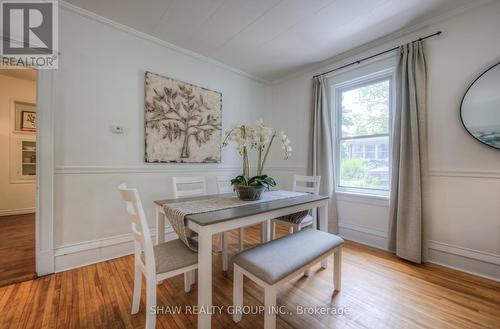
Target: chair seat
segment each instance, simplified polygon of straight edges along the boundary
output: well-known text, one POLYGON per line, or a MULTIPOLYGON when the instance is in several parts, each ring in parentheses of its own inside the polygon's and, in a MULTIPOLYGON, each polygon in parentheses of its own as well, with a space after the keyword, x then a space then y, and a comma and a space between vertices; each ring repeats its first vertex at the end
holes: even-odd
POLYGON ((256 276, 268 284, 272 285, 289 275, 295 272, 315 259, 337 247, 343 244, 344 240, 338 236, 322 231, 311 229, 306 229, 294 234, 288 235, 284 237, 255 247, 242 252, 236 256, 234 263, 256 276))
MULTIPOLYGON (((196 264, 198 261, 198 254, 190 249, 179 239, 174 240, 159 244, 154 246, 155 262, 157 274, 173 271, 179 269, 196 264)), ((141 255, 142 259, 144 263, 144 255, 141 255)))
POLYGON ((307 214, 304 216, 294 216, 297 214, 291 214, 293 215, 282 216, 275 219, 273 220, 275 221, 289 225, 299 225, 306 226, 311 223, 312 223, 313 219, 312 215, 307 214))

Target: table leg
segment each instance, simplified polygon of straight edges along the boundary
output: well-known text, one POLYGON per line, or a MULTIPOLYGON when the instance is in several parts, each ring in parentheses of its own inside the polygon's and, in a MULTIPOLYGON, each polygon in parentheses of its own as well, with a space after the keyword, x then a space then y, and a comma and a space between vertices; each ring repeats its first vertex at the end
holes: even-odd
POLYGON ((165 216, 161 210, 160 206, 156 205, 155 210, 156 208, 156 244, 164 243, 165 239, 165 216))
MULTIPOLYGON (((319 207, 318 211, 319 213, 319 229, 322 231, 328 232, 328 206, 326 203, 326 205, 319 207)), ((328 266, 328 259, 326 258, 321 261, 321 265, 325 270, 328 266)))
POLYGON ((265 242, 267 242, 271 241, 271 220, 266 220, 265 223, 265 227, 266 227, 265 231, 265 235, 266 239, 265 242))
POLYGON ((266 230, 267 228, 265 220, 264 222, 261 222, 261 243, 265 243, 266 241, 266 230))
POLYGON ((198 329, 211 329, 211 313, 212 305, 212 234, 202 229, 198 233, 198 305, 200 312, 198 315, 198 329))
POLYGON ((265 243, 270 241, 271 237, 270 238, 271 230, 271 220, 267 220, 262 222, 261 223, 261 243, 265 243))

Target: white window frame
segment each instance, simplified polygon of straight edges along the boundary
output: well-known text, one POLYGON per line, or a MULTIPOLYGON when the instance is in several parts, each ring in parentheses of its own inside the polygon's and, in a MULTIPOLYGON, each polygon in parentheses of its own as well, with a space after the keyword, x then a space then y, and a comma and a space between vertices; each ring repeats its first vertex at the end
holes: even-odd
POLYGON ((356 78, 347 80, 340 83, 330 85, 330 103, 332 106, 332 127, 334 131, 333 137, 335 138, 334 144, 335 146, 334 154, 335 168, 335 188, 336 192, 367 196, 384 197, 388 197, 390 193, 391 161, 392 162, 391 154, 392 128, 391 130, 392 115, 395 104, 395 67, 390 68, 371 73, 359 74, 356 78), (342 140, 348 140, 366 138, 371 137, 388 137, 389 141, 388 153, 389 157, 389 189, 385 190, 372 188, 360 188, 340 186, 340 145, 342 140), (342 137, 341 125, 342 109, 340 103, 341 99, 339 96, 342 91, 361 87, 378 82, 389 79, 390 87, 389 96, 390 100, 389 105, 389 130, 387 134, 379 134, 362 136, 348 137, 342 137))

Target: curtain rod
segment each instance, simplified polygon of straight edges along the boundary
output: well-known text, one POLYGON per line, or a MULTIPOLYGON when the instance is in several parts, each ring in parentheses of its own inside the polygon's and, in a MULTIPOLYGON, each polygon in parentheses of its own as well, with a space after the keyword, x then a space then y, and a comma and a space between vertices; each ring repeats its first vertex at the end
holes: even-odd
MULTIPOLYGON (((322 73, 317 75, 314 75, 313 78, 314 78, 328 74, 336 71, 356 64, 360 64, 362 62, 379 56, 396 50, 400 48, 400 46, 398 46, 378 53, 361 59, 342 66, 336 68, 322 73)), ((424 40, 432 37, 437 36, 442 34, 442 31, 438 31, 434 33, 418 39, 412 41, 411 43, 424 40)))

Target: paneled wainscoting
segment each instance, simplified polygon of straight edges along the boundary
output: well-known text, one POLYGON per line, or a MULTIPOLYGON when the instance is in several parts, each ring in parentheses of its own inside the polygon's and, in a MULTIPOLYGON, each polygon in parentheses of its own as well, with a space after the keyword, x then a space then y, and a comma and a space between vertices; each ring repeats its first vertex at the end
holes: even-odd
MULTIPOLYGON (((414 265, 401 260, 386 252, 347 241, 344 251, 343 262, 343 290, 332 298, 332 266, 325 270, 315 266, 310 277, 297 278, 278 292, 278 303, 286 315, 278 316, 278 329, 305 328, 469 328, 497 328, 500 321, 500 283, 484 279, 436 265, 414 265)), ((0 288, 0 328, 144 328, 144 291, 139 315, 130 315, 133 280, 133 257, 128 256, 0 288)), ((158 289, 158 306, 171 306, 163 309, 167 314, 158 315, 157 327, 165 329, 196 328, 196 316, 187 308, 197 303, 196 284, 190 293, 184 293, 182 275, 165 281, 158 289), (175 306, 179 307, 182 312, 176 313, 175 306)), ((221 255, 216 253, 214 261, 214 305, 223 307, 221 313, 216 312, 213 318, 213 328, 256 328, 262 325, 263 317, 259 315, 245 315, 240 323, 234 324, 227 308, 232 304, 232 267, 227 274, 221 273, 221 255)), ((246 279, 244 304, 256 307, 263 304, 263 290, 251 281, 246 279)), ((247 229, 247 245, 258 243, 260 236, 259 227, 247 229)), ((237 233, 230 233, 230 256, 236 252, 237 233)))

